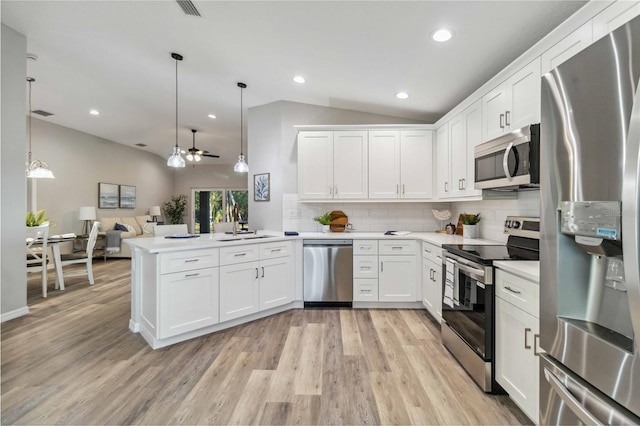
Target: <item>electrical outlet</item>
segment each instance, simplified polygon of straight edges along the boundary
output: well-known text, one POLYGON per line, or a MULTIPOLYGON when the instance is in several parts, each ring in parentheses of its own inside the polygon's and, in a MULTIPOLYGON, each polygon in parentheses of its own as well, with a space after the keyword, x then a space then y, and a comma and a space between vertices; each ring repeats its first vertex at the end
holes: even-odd
POLYGON ((301 219, 301 212, 299 209, 295 209, 293 210, 289 210, 289 219, 301 219))

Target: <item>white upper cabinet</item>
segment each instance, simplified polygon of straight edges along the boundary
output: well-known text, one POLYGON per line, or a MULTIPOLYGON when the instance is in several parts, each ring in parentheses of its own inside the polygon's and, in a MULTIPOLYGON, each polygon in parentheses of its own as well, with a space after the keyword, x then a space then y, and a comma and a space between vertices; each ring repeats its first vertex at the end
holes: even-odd
POLYGON ((640 14, 640 2, 636 1, 616 1, 600 13, 593 18, 593 40, 594 42, 613 31, 640 14))
POLYGON ((338 199, 366 199, 368 195, 367 185, 368 179, 367 131, 305 131, 298 134, 298 191, 300 199, 307 200, 338 199))
POLYGON ((507 80, 482 98, 483 123, 482 128, 482 141, 488 141, 511 131, 540 121, 540 56, 513 75, 507 80))
POLYGON ((431 199, 433 194, 433 176, 431 171, 433 166, 433 151, 432 132, 428 130, 371 130, 369 134, 369 199, 431 199))
POLYGON ((449 127, 447 123, 436 130, 436 196, 440 199, 450 197, 450 175, 449 138, 449 127))
POLYGON ((568 36, 543 53, 541 57, 541 74, 543 75, 555 68, 587 47, 592 43, 593 37, 593 25, 591 20, 587 22, 568 36))

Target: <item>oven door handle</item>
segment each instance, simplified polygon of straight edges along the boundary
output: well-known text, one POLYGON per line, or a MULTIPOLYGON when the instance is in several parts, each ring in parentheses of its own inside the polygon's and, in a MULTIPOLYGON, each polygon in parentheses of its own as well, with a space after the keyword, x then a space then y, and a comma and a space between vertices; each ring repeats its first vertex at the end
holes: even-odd
POLYGON ((445 253, 445 259, 449 259, 453 261, 454 266, 466 272, 477 275, 483 277, 485 276, 485 272, 483 269, 479 269, 474 267, 475 265, 469 261, 458 256, 454 255, 451 253, 445 253))
POLYGON ((474 268, 460 263, 456 263, 456 267, 461 270, 477 276, 484 277, 485 275, 485 271, 481 269, 474 268))

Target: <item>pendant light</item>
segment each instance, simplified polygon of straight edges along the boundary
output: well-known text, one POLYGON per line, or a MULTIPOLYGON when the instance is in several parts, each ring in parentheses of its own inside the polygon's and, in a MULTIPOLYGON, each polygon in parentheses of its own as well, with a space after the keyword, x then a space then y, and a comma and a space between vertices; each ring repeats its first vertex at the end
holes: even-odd
POLYGON ((242 147, 243 133, 243 91, 247 86, 245 83, 239 82, 237 84, 240 89, 241 122, 240 125, 241 132, 240 133, 240 142, 241 150, 238 161, 234 167, 234 172, 247 173, 249 169, 248 165, 245 160, 243 153, 242 147))
POLYGON ((28 178, 46 178, 51 179, 55 177, 46 163, 39 160, 32 160, 32 143, 31 139, 32 127, 32 107, 31 102, 32 84, 36 80, 31 77, 27 77, 27 81, 29 84, 29 104, 28 127, 28 141, 29 147, 26 173, 28 178))
POLYGON ((175 104, 176 118, 176 136, 175 145, 172 153, 167 162, 167 166, 177 168, 185 167, 186 166, 184 158, 182 157, 180 149, 178 145, 178 62, 183 60, 183 56, 179 54, 175 53, 171 53, 171 57, 176 60, 176 100, 175 104))

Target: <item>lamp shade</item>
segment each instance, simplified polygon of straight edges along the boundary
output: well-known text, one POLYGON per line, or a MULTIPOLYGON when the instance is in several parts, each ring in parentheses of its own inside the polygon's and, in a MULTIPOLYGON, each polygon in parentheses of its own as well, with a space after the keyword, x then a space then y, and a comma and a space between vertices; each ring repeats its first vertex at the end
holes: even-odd
POLYGON ((149 209, 149 215, 152 216, 159 216, 161 215, 161 211, 160 206, 151 206, 149 209))
POLYGON ((95 220, 96 218, 96 211, 95 207, 81 207, 79 208, 79 212, 78 219, 81 220, 95 220))

